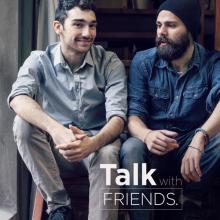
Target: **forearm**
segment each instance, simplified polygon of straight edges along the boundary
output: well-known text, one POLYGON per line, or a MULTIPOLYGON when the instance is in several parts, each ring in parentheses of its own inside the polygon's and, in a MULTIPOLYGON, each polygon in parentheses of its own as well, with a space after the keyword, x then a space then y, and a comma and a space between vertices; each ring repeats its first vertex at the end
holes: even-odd
POLYGON ((146 135, 150 130, 142 121, 138 116, 130 116, 128 120, 128 128, 131 135, 143 141, 144 141, 146 135))
POLYGON ((100 148, 113 141, 120 135, 124 128, 124 120, 121 118, 117 116, 113 116, 106 125, 102 128, 98 134, 93 137, 92 137, 94 141, 95 145, 95 149, 93 150, 97 150, 100 148))
POLYGON ((39 128, 49 133, 53 130, 52 129, 58 126, 62 126, 60 124, 44 112, 39 104, 34 100, 30 97, 25 95, 20 95, 15 97, 14 97, 10 103, 10 107, 15 111, 15 113, 25 120, 39 128))
POLYGON ((219 132, 220 132, 220 113, 219 115, 220 111, 220 101, 216 106, 214 110, 208 119, 202 126, 203 129, 208 133, 210 138, 214 136, 219 132))

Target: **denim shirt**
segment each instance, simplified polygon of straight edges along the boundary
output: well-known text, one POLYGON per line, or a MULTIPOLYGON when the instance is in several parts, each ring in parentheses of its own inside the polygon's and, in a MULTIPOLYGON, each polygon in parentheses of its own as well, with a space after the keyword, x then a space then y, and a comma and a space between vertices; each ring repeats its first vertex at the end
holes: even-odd
POLYGON ((81 66, 73 70, 67 63, 62 55, 59 42, 50 46, 44 51, 33 51, 23 64, 19 71, 17 79, 13 85, 12 90, 8 98, 8 103, 16 96, 24 94, 35 99, 49 115, 59 122, 65 125, 70 123, 75 125, 84 130, 101 129, 111 117, 118 116, 126 120, 127 108, 127 80, 124 66, 115 53, 106 51, 100 46, 93 45, 86 55, 84 60, 81 66))
POLYGON ((181 75, 174 70, 166 61, 158 58, 155 48, 139 52, 135 56, 132 62, 129 75, 128 90, 129 94, 128 99, 129 106, 128 110, 128 114, 138 116, 150 129, 166 129, 178 132, 180 134, 184 134, 193 130, 201 126, 208 118, 214 109, 220 98, 220 52, 211 52, 205 49, 200 45, 196 43, 192 59, 185 74, 181 75))

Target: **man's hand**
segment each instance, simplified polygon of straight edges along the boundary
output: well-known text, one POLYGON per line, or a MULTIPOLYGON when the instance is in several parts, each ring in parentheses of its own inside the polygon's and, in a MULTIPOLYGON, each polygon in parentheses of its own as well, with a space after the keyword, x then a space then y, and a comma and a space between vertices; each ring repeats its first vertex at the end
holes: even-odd
POLYGON ((165 130, 153 130, 148 132, 146 137, 145 138, 145 144, 146 144, 149 151, 155 154, 160 155, 164 155, 170 151, 174 150, 175 149, 179 146, 175 138, 178 134, 176 132, 165 130))
POLYGON ((204 152, 204 147, 205 143, 204 136, 200 132, 196 133, 191 142, 189 146, 193 146, 188 148, 182 160, 181 169, 181 173, 183 177, 187 182, 192 182, 190 181, 196 182, 200 181, 202 174, 200 167, 200 161, 203 150, 204 152))
POLYGON ((96 144, 93 137, 90 137, 86 136, 81 140, 77 140, 73 142, 66 144, 57 145, 56 147, 63 156, 66 159, 71 162, 75 161, 79 161, 83 159, 89 155, 91 153, 95 151, 95 148, 96 144))
POLYGON ((50 134, 55 144, 55 145, 68 144, 77 140, 80 140, 84 138, 84 137, 88 135, 83 131, 76 127, 71 125, 69 125, 69 129, 65 127, 62 125, 58 125, 52 130, 51 130, 50 134))
POLYGON ((62 125, 58 125, 52 129, 49 134, 50 134, 56 146, 57 145, 70 143, 76 140, 76 138, 74 134, 71 129, 69 129, 65 127, 62 125))
POLYGON ((75 126, 71 125, 69 125, 69 129, 71 129, 71 131, 72 131, 74 135, 77 140, 81 140, 88 135, 82 130, 75 126))
POLYGON ((66 159, 70 161, 77 161, 82 159, 88 155, 89 153, 88 143, 84 141, 81 141, 88 135, 82 130, 81 130, 75 126, 69 125, 69 129, 61 125, 62 126, 57 126, 51 133, 51 135, 55 144, 55 146, 63 156, 66 159))

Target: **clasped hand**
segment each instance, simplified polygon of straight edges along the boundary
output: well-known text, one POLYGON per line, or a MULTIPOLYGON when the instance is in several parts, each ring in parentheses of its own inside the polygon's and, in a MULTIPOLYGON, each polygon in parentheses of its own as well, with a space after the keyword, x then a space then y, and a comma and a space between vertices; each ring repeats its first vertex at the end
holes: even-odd
POLYGON ((70 125, 68 130, 68 128, 57 129, 59 130, 59 132, 57 131, 55 135, 52 136, 53 139, 55 144, 55 148, 58 149, 60 154, 66 159, 71 162, 78 161, 82 160, 94 151, 94 145, 93 137, 89 137, 85 132, 74 126, 70 125))
POLYGON ((148 132, 146 137, 145 140, 145 144, 146 144, 149 151, 157 155, 164 155, 171 151, 175 149, 179 146, 175 138, 178 134, 175 132, 167 130, 152 130, 148 132))

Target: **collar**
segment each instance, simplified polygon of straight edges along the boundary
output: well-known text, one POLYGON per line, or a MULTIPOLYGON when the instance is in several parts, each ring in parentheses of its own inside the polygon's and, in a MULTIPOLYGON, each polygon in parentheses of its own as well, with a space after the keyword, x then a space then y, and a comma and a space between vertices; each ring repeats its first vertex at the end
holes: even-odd
MULTIPOLYGON (((59 43, 53 48, 52 47, 52 51, 51 51, 54 57, 54 66, 60 65, 64 68, 68 68, 68 65, 64 58, 62 53, 61 51, 61 47, 59 43)), ((82 64, 78 69, 81 69, 82 68, 87 64, 91 66, 95 65, 94 64, 91 53, 91 50, 89 50, 86 54, 84 60, 82 64)))
POLYGON ((86 53, 83 63, 80 68, 82 68, 87 64, 91 66, 94 66, 94 64, 91 53, 91 49, 86 53))
POLYGON ((190 62, 189 63, 188 69, 194 68, 193 67, 193 66, 197 67, 199 69, 201 62, 200 49, 198 44, 196 43, 194 43, 194 50, 192 58, 190 62))
POLYGON ((63 56, 61 51, 61 47, 59 43, 58 43, 55 48, 51 51, 54 57, 54 66, 57 67, 55 66, 59 65, 63 66, 65 69, 67 66, 67 64, 63 56))

